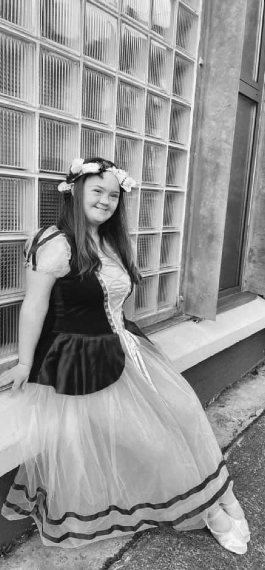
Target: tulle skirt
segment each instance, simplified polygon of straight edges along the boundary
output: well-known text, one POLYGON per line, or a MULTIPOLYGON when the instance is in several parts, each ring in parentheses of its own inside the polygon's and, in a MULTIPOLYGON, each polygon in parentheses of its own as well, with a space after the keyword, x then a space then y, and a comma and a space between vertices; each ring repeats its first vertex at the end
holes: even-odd
POLYGON ((119 380, 103 390, 83 396, 69 396, 56 393, 53 387, 29 383, 24 390, 11 395, 8 399, 14 426, 20 443, 21 465, 1 512, 9 520, 32 516, 37 524, 44 544, 68 548, 82 546, 97 540, 128 534, 154 527, 174 527, 177 531, 203 527, 208 508, 218 500, 230 485, 230 478, 223 457, 199 400, 184 378, 173 370, 172 365, 160 351, 145 339, 124 332, 126 338, 121 338, 126 358, 125 368, 119 380))

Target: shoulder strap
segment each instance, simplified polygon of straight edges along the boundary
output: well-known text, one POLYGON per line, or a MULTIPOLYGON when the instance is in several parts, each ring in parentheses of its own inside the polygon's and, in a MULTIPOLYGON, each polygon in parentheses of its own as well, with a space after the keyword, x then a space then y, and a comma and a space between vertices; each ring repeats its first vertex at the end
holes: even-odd
POLYGON ((54 232, 42 240, 40 242, 39 240, 47 228, 42 228, 35 236, 33 240, 32 244, 27 256, 27 263, 32 255, 32 268, 35 272, 36 270, 37 265, 36 258, 36 254, 39 247, 52 239, 61 233, 60 229, 54 232))

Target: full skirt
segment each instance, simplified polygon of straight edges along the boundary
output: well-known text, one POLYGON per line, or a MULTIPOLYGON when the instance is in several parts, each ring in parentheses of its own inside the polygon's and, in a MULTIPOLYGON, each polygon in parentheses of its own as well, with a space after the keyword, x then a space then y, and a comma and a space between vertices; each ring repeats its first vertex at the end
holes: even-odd
POLYGON ((29 383, 24 390, 9 396, 9 409, 20 446, 21 464, 1 513, 10 520, 32 516, 37 524, 44 544, 68 548, 82 546, 97 540, 133 533, 155 527, 172 527, 179 531, 204 527, 207 510, 224 494, 231 482, 223 457, 203 409, 193 390, 182 376, 174 371, 171 364, 160 350, 146 340, 125 332, 121 340, 126 358, 123 373, 117 381, 106 388, 92 394, 77 396, 58 394, 53 387, 29 383))

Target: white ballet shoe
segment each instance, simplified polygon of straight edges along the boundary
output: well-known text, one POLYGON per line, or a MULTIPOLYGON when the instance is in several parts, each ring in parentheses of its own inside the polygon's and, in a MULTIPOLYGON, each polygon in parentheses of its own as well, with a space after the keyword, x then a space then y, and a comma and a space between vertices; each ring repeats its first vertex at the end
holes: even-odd
MULTIPOLYGON (((207 527, 210 531, 213 536, 223 548, 234 553, 241 555, 245 554, 247 551, 247 544, 242 534, 234 523, 234 520, 228 516, 229 521, 231 522, 231 526, 230 530, 222 532, 220 531, 215 531, 211 526, 209 519, 206 522, 207 527)), ((215 520, 221 513, 221 508, 215 515, 211 517, 211 521, 215 520)))
MULTIPOLYGON (((249 542, 250 538, 250 532, 248 524, 246 519, 244 515, 240 518, 236 518, 230 514, 227 508, 232 507, 237 504, 239 504, 238 500, 236 498, 235 500, 229 503, 221 502, 220 503, 223 509, 234 524, 240 531, 244 538, 245 538, 246 542, 249 542)), ((243 514, 243 510, 242 507, 240 507, 242 511, 243 514)))

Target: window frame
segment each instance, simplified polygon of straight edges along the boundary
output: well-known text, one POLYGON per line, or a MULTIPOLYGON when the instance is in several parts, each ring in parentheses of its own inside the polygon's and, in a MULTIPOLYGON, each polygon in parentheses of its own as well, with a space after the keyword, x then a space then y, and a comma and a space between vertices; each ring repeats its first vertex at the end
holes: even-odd
POLYGON ((253 129, 251 147, 249 157, 249 165, 246 184, 246 192, 244 204, 244 212, 242 219, 240 238, 237 273, 238 279, 238 285, 224 289, 219 291, 218 298, 218 306, 221 306, 223 299, 239 292, 244 291, 244 285, 243 281, 244 277, 246 256, 248 240, 248 233, 249 221, 251 213, 251 209, 256 160, 259 136, 259 130, 262 106, 263 90, 263 84, 265 69, 265 2, 263 0, 258 32, 260 40, 259 44, 260 48, 258 60, 258 78, 257 82, 243 77, 241 72, 239 83, 239 89, 238 93, 243 95, 250 100, 256 103, 255 116, 252 128, 253 129))

